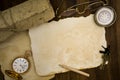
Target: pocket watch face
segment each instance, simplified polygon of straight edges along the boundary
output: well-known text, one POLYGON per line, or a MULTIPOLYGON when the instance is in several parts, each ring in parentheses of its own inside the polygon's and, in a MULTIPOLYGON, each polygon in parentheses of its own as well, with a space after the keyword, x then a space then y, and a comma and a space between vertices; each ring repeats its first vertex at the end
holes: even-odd
POLYGON ((13 61, 12 66, 13 70, 18 73, 22 73, 26 72, 29 68, 30 65, 28 60, 25 58, 17 58, 13 61))
POLYGON ((116 14, 115 10, 111 7, 106 6, 101 8, 96 12, 95 17, 95 21, 98 25, 107 27, 110 26, 115 22, 116 18, 116 14))

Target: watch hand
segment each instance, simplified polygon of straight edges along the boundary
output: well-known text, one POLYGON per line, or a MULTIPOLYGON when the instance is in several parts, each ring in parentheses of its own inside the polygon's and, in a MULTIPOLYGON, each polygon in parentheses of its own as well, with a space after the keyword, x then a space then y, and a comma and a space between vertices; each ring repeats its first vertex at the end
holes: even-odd
POLYGON ((24 68, 24 66, 20 65, 22 68, 23 70, 24 68))

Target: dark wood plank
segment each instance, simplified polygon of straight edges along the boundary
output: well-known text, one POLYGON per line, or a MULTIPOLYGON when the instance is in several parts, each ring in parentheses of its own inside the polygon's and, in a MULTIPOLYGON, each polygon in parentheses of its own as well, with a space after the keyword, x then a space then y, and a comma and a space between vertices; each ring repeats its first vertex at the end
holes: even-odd
POLYGON ((56 74, 54 78, 50 80, 71 80, 70 77, 70 72, 65 72, 67 73, 56 74))
MULTIPOLYGON (((113 69, 117 69, 114 71, 115 74, 113 76, 115 76, 116 75, 116 79, 114 79, 114 77, 113 78, 114 80, 117 80, 120 79, 120 0, 111 0, 111 3, 112 5, 115 9, 117 14, 117 19, 116 19, 116 23, 113 26, 115 28, 115 35, 116 35, 116 48, 115 50, 117 54, 116 56, 114 56, 114 58, 113 58, 115 61, 114 61, 114 64, 112 65, 113 66, 113 69), (117 57, 116 56, 117 56, 117 57), (118 62, 118 63, 117 62, 118 62), (117 64, 116 64, 117 63, 117 64), (114 65, 114 66, 113 65, 114 65), (115 71, 116 71, 116 72, 115 71), (116 74, 117 74, 117 75, 116 74)), ((114 54, 116 53, 114 52, 114 54)))
POLYGON ((2 10, 2 11, 14 6, 19 4, 25 1, 28 1, 26 0, 0 0, 0 10, 2 10))

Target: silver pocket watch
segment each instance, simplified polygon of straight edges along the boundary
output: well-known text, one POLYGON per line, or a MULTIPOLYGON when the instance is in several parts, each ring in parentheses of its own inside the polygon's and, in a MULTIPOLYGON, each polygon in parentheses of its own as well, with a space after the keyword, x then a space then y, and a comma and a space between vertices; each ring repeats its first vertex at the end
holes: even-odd
POLYGON ((104 27, 108 27, 115 23, 116 19, 116 15, 117 16, 115 11, 112 7, 108 6, 104 6, 100 8, 96 11, 94 18, 96 23, 97 24, 104 27))

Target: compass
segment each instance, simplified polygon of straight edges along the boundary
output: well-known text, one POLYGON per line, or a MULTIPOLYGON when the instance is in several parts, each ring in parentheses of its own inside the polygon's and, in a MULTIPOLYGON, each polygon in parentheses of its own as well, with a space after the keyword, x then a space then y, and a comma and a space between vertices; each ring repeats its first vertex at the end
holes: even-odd
POLYGON ((112 25, 116 20, 116 13, 114 9, 112 7, 108 6, 103 6, 105 7, 101 7, 100 10, 99 8, 95 14, 94 19, 95 17, 95 22, 99 25, 101 26, 108 27, 112 25))

